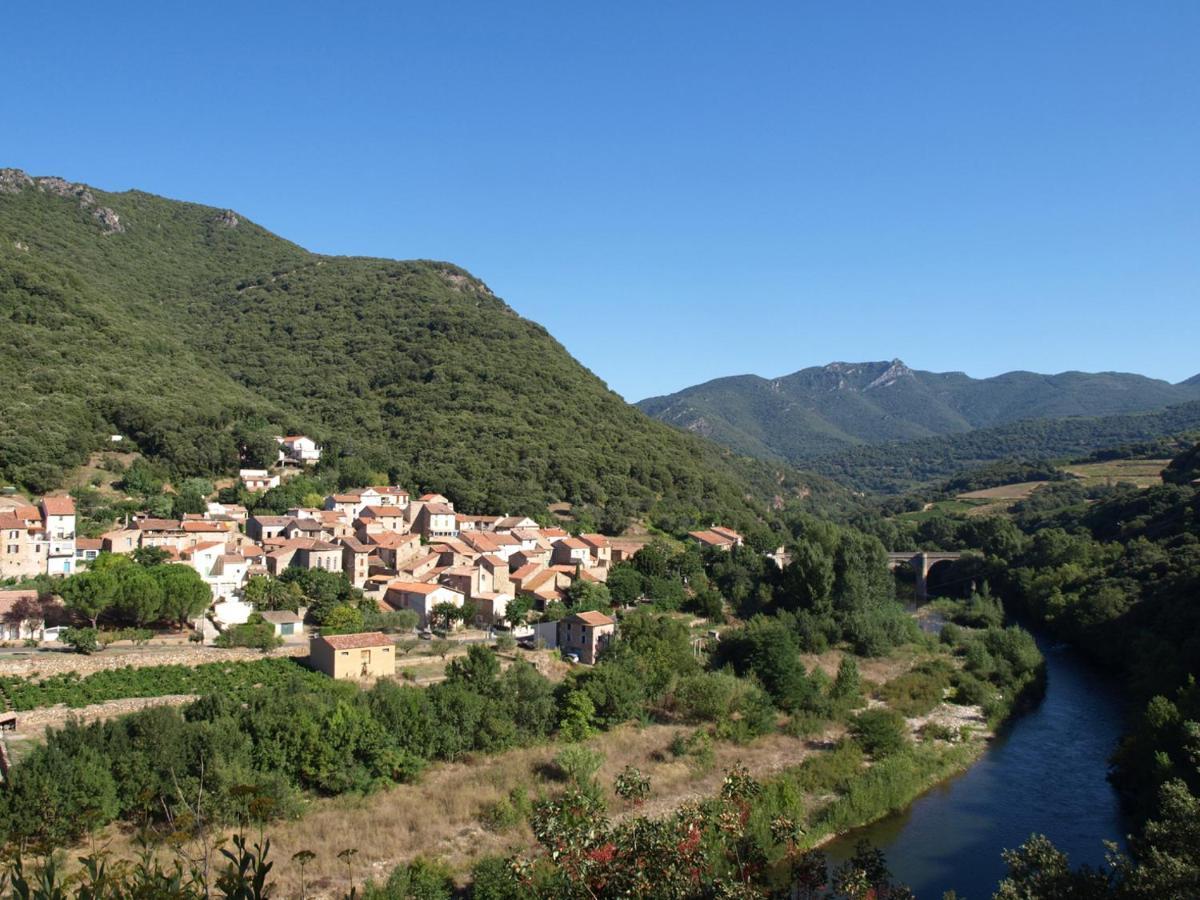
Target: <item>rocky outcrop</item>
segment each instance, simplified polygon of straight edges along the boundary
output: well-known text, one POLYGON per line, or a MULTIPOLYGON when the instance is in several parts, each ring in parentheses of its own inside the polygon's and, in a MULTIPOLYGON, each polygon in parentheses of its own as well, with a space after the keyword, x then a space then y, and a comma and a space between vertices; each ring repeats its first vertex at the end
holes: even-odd
POLYGON ((71 182, 56 176, 32 177, 20 169, 12 168, 0 168, 0 193, 15 194, 34 186, 40 191, 56 196, 77 201, 81 209, 92 211, 92 216, 107 234, 123 232, 125 228, 116 212, 110 208, 97 205, 95 196, 86 185, 71 182))
POLYGON ((33 179, 20 169, 12 168, 0 168, 0 193, 6 193, 13 194, 18 193, 28 187, 33 185, 33 179))
POLYGON ((234 211, 230 210, 224 210, 219 215, 216 220, 219 225, 231 228, 236 228, 240 223, 240 219, 234 211))

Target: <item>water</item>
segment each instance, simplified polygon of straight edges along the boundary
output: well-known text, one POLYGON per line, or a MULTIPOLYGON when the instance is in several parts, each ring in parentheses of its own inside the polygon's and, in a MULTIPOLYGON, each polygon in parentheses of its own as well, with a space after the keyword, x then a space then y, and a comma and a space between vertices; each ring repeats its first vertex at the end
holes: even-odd
POLYGON ((840 838, 825 848, 832 862, 841 862, 852 853, 854 844, 862 837, 885 852, 893 876, 913 889, 919 900, 938 900, 950 888, 970 900, 989 898, 1005 872, 1000 850, 1019 846, 1034 832, 1043 833, 1070 856, 1072 864, 1104 862, 1103 840, 1121 840, 1127 829, 1115 793, 1106 779, 1108 761, 1122 730, 1122 705, 1118 686, 1069 647, 1039 640, 1047 665, 1047 691, 1041 705, 1014 721, 970 770, 917 799, 907 810, 840 838))

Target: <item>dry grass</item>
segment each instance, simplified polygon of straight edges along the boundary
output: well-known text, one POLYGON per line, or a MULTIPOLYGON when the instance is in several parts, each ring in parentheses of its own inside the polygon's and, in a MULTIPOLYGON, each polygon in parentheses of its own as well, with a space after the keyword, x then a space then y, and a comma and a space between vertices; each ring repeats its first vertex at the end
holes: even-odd
MULTIPOLYGON (((344 848, 356 847, 355 880, 373 877, 381 881, 394 866, 420 855, 442 859, 458 872, 465 872, 482 856, 513 853, 532 845, 532 836, 526 824, 498 833, 485 827, 487 809, 520 786, 533 798, 562 791, 552 761, 562 744, 552 744, 431 766, 417 784, 403 785, 365 797, 344 797, 311 801, 300 819, 272 824, 270 831, 278 897, 299 896, 299 870, 289 862, 293 854, 307 848, 317 856, 306 868, 310 896, 338 896, 349 888, 345 866, 336 855, 344 848)), ((668 748, 676 736, 692 733, 694 728, 675 725, 625 726, 592 738, 587 744, 606 756, 599 774, 613 817, 635 814, 664 815, 689 800, 717 795, 726 770, 740 760, 756 777, 766 777, 795 765, 841 735, 841 726, 831 726, 828 734, 808 740, 777 734, 767 735, 747 746, 715 743, 712 763, 699 770, 691 760, 673 757, 668 748), (652 779, 651 799, 636 812, 611 792, 614 778, 627 765, 635 765, 652 779)), ((110 850, 119 857, 133 853, 132 837, 113 825, 107 832, 110 850)))
POLYGON ((1036 490, 1048 483, 1044 481, 1027 482, 1005 485, 987 489, 961 493, 958 497, 965 500, 973 499, 994 500, 1019 500, 1027 498, 1036 490))

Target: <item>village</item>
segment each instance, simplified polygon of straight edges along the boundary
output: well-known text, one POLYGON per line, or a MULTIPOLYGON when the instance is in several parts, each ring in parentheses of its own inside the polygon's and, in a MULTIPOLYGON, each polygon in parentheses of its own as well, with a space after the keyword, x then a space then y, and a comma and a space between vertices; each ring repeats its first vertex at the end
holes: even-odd
MULTIPOLYGON (((251 622, 269 625, 280 642, 294 645, 311 639, 310 665, 336 678, 376 678, 395 674, 395 636, 376 631, 324 635, 305 621, 305 609, 257 609, 245 590, 254 578, 273 580, 294 569, 338 573, 382 614, 409 611, 419 637, 449 636, 468 628, 490 636, 506 632, 528 648, 559 650, 570 663, 593 664, 616 630, 615 620, 604 611, 585 610, 539 622, 551 604, 563 604, 576 583, 605 584, 613 564, 630 558, 647 541, 543 526, 526 516, 460 514, 448 498, 432 492, 413 498, 403 487, 382 484, 328 494, 320 508, 291 507, 282 515, 250 514, 244 506, 208 501, 206 511, 171 520, 141 514, 94 539, 76 535, 76 508, 71 496, 44 497, 37 504, 16 502, 0 511, 0 583, 43 576, 68 577, 86 571, 101 553, 129 556, 153 547, 164 563, 190 567, 210 590, 212 602, 189 622, 194 641, 211 645, 225 633, 251 622)), ((66 612, 32 589, 0 590, 0 641, 55 645, 67 626, 66 612)), ((288 474, 318 463, 322 451, 311 438, 298 435, 277 438, 280 458, 274 470, 242 469, 238 481, 247 492, 260 493, 277 486, 288 474)), ((703 548, 728 549, 743 544, 740 533, 715 525, 689 537, 703 548)))

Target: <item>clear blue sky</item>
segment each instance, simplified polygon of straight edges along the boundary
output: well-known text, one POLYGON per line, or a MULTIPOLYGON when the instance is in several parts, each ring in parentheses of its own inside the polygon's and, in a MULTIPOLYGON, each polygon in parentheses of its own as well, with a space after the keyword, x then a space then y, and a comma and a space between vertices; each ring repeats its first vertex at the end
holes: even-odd
POLYGON ((731 373, 777 375, 827 361, 902 358, 914 367, 989 375, 1008 370, 1125 369, 1177 381, 1200 371, 1200 2, 749 2, 173 3, 20 4, 5 11, 0 70, 0 163, 118 190, 131 187, 231 208, 317 252, 449 259, 470 269, 523 314, 544 324, 584 363, 630 400, 731 373))

